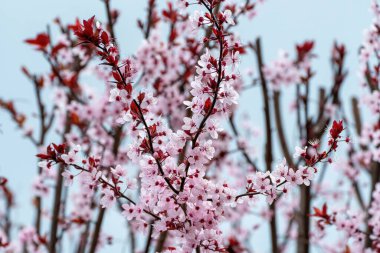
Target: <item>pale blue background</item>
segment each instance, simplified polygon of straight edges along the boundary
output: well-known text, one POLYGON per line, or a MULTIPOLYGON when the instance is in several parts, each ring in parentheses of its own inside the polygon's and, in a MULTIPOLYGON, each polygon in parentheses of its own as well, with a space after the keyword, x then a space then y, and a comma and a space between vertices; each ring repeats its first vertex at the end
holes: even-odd
MULTIPOLYGON (((258 16, 252 22, 243 22, 238 30, 244 42, 261 35, 264 49, 266 62, 275 58, 280 47, 293 53, 294 44, 309 39, 317 39, 316 52, 319 56, 314 65, 319 71, 313 83, 315 86, 321 84, 330 84, 331 76, 329 57, 332 44, 334 40, 345 43, 349 51, 348 64, 351 72, 348 80, 345 84, 345 96, 358 91, 357 64, 357 50, 362 39, 363 29, 368 27, 372 18, 369 12, 370 0, 268 0, 265 4, 258 7, 258 16)), ((56 16, 60 16, 64 22, 74 21, 75 17, 86 18, 96 14, 100 19, 104 19, 104 9, 101 1, 91 0, 1 0, 0 9, 0 47, 1 51, 0 70, 0 97, 15 100, 19 108, 29 113, 35 112, 35 104, 32 86, 20 72, 20 66, 25 65, 33 72, 41 73, 47 70, 47 65, 39 54, 22 42, 26 38, 32 37, 37 33, 45 30, 47 24, 51 22, 56 16)), ((35 173, 35 150, 28 140, 22 138, 21 133, 9 119, 8 115, 0 111, 0 174, 9 178, 12 189, 17 192, 17 204, 22 208, 15 213, 16 220, 21 223, 29 223, 33 213, 31 208, 30 189, 30 183, 35 173)), ((112 5, 121 9, 121 17, 116 27, 116 32, 124 54, 134 52, 142 37, 136 26, 136 18, 145 16, 146 1, 138 0, 113 0, 112 5)), ((255 124, 261 127, 262 121, 260 93, 259 89, 254 89, 242 96, 241 101, 243 110, 250 112, 255 124)), ((253 57, 242 60, 242 74, 244 68, 253 64, 253 57)), ((291 131, 294 124, 285 119, 290 136, 294 136, 291 131)), ((264 233, 259 240, 266 241, 268 233, 264 233)), ((290 140, 291 145, 295 144, 294 140, 290 140)))

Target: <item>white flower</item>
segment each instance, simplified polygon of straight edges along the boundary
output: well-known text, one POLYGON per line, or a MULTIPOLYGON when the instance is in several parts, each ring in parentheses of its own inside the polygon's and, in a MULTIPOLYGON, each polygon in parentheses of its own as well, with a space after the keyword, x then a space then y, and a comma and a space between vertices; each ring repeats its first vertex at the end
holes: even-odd
POLYGON ((307 146, 306 145, 303 149, 297 146, 295 148, 295 152, 293 156, 295 158, 297 158, 305 155, 306 153, 307 146))
POLYGON ((121 165, 117 165, 115 168, 111 168, 111 172, 114 176, 119 177, 125 177, 126 175, 126 170, 124 168, 123 169, 121 165))
POLYGON ((71 186, 73 183, 74 175, 68 170, 66 170, 61 174, 64 178, 64 182, 65 186, 71 186))
POLYGON ((66 164, 75 164, 77 160, 76 154, 75 150, 72 150, 71 152, 70 150, 68 154, 63 154, 61 157, 66 164))
POLYGON ((234 19, 233 19, 231 10, 227 9, 229 10, 225 10, 223 14, 224 17, 227 23, 231 25, 235 25, 234 19))
POLYGON ((101 206, 104 208, 108 208, 112 206, 115 203, 116 199, 114 192, 114 191, 109 188, 104 188, 106 189, 102 190, 102 195, 103 195, 100 201, 101 206))

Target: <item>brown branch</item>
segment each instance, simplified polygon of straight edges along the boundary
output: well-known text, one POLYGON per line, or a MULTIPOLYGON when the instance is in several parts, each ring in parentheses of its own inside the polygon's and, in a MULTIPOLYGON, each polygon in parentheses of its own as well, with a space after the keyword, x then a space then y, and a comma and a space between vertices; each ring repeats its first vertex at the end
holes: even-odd
MULTIPOLYGON (((318 108, 318 115, 316 121, 317 122, 321 122, 322 126, 323 127, 324 127, 324 123, 322 119, 323 119, 326 103, 327 102, 326 97, 326 92, 325 88, 321 87, 320 89, 319 87, 319 91, 318 108)), ((316 122, 315 124, 317 124, 316 122)))
MULTIPOLYGON (((373 197, 372 195, 375 190, 376 186, 377 183, 380 182, 380 163, 376 162, 373 161, 370 166, 371 167, 370 172, 371 170, 371 186, 369 206, 372 202, 373 201, 373 197)), ((372 240, 371 240, 369 235, 372 234, 372 229, 368 224, 367 229, 367 235, 365 241, 365 243, 366 247, 370 247, 372 243, 372 240)), ((368 220, 369 219, 368 208, 367 210, 367 215, 366 219, 368 220)))
POLYGON ((308 242, 310 226, 310 221, 308 216, 310 208, 311 202, 311 194, 310 187, 308 187, 304 185, 303 185, 299 188, 301 188, 301 192, 300 207, 301 216, 298 223, 299 224, 298 229, 297 250, 298 253, 308 253, 309 251, 309 244, 308 242))
MULTIPOLYGON (((244 148, 238 146, 238 148, 241 152, 247 163, 251 165, 254 171, 257 171, 258 168, 257 167, 253 160, 251 159, 247 153, 244 148)), ((234 114, 232 113, 229 118, 229 122, 233 132, 236 138, 240 137, 239 136, 239 133, 237 129, 236 125, 234 121, 234 114)))
POLYGON ((359 103, 357 99, 358 98, 353 97, 351 101, 352 105, 352 110, 355 123, 356 131, 357 134, 360 135, 362 131, 362 124, 360 112, 359 107, 359 103))
POLYGON ((147 239, 144 252, 147 253, 149 253, 152 241, 153 226, 151 223, 149 226, 149 231, 147 237, 147 239))
POLYGON ((152 24, 152 18, 155 6, 155 0, 149 0, 148 7, 147 21, 146 28, 144 35, 145 39, 148 39, 150 35, 152 24))
MULTIPOLYGON (((57 234, 59 221, 59 216, 61 204, 61 199, 63 183, 63 178, 62 174, 64 171, 64 166, 63 164, 59 166, 56 185, 55 188, 55 193, 53 203, 53 207, 52 220, 50 230, 49 252, 50 253, 56 253, 57 234)), ((70 120, 68 115, 66 115, 66 120, 65 127, 64 131, 62 135, 63 139, 63 143, 65 143, 65 134, 69 133, 71 128, 70 120)))
POLYGON ((361 193, 360 188, 357 181, 353 181, 352 184, 352 186, 354 190, 356 196, 359 204, 361 208, 363 211, 366 210, 366 206, 365 206, 363 198, 361 193))
MULTIPOLYGON (((300 202, 300 216, 298 226, 297 253, 309 253, 309 242, 310 220, 308 215, 310 212, 312 198, 311 195, 311 186, 301 185, 300 188, 301 193, 300 202)), ((306 145, 309 145, 309 141, 313 135, 313 129, 310 121, 309 120, 309 106, 308 108, 309 102, 309 82, 305 82, 305 93, 303 97, 304 107, 304 126, 306 130, 305 132, 305 136, 303 136, 306 141, 306 145)))
POLYGON ((156 248, 155 247, 155 252, 159 252, 163 251, 166 239, 168 236, 168 231, 165 231, 161 233, 157 241, 156 248))
POLYGON ((114 26, 114 21, 112 16, 110 4, 110 0, 104 0, 106 12, 107 19, 109 31, 115 45, 117 45, 116 36, 115 37, 114 26))
POLYGON ((133 229, 129 223, 129 234, 130 242, 131 252, 135 252, 136 248, 136 242, 135 233, 134 235, 133 229))
MULTIPOLYGON (((264 103, 265 125, 266 137, 265 152, 265 156, 266 170, 271 172, 272 168, 273 157, 272 150, 273 150, 272 145, 272 128, 270 110, 270 101, 267 82, 263 72, 263 65, 264 67, 260 38, 256 38, 255 48, 257 65, 259 69, 260 80, 262 91, 264 103)), ((273 253, 277 253, 278 251, 277 231, 276 218, 276 211, 275 200, 269 207, 273 214, 272 218, 270 221, 271 245, 273 253)))
POLYGON ((95 226, 91 243, 89 251, 89 253, 95 253, 97 245, 98 245, 98 239, 100 234, 101 228, 103 221, 105 213, 106 208, 99 207, 99 210, 97 220, 95 226))
POLYGON ((85 229, 81 234, 80 238, 79 239, 78 247, 76 252, 79 253, 84 253, 85 251, 88 240, 90 228, 90 221, 87 221, 86 224, 85 229))
POLYGON ((286 138, 284 131, 284 127, 282 123, 281 111, 280 98, 281 95, 279 91, 275 91, 277 92, 274 92, 273 100, 274 110, 275 119, 277 132, 279 137, 281 148, 283 152, 285 158, 289 164, 290 167, 295 168, 294 163, 289 151, 289 147, 287 143, 286 138))

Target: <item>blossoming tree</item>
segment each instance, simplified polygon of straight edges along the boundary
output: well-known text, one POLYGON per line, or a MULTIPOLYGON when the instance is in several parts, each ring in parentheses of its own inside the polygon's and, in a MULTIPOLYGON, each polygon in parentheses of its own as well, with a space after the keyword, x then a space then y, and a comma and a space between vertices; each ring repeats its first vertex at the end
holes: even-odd
POLYGON ((0 105, 36 147, 38 162, 36 178, 31 182, 34 198, 35 219, 28 224, 19 225, 12 215, 16 199, 11 182, 0 176, 0 252, 72 252, 81 253, 108 252, 107 245, 113 243, 114 232, 105 230, 103 224, 106 216, 114 212, 121 213, 120 222, 112 226, 128 230, 128 252, 263 252, 266 246, 251 243, 257 232, 268 223, 271 252, 293 252, 306 253, 315 248, 327 252, 380 252, 380 59, 380 6, 373 0, 374 22, 366 33, 360 53, 360 86, 368 90, 359 98, 352 98, 351 113, 344 107, 342 93, 347 71, 345 67, 346 47, 334 42, 331 58, 333 77, 331 86, 319 88, 318 100, 314 94, 313 77, 317 74, 312 65, 314 41, 307 41, 296 45, 294 56, 284 51, 272 62, 264 62, 261 40, 240 41, 234 30, 241 18, 255 16, 257 3, 253 1, 193 0, 169 1, 160 9, 156 0, 149 0, 145 21, 139 20, 138 25, 145 37, 138 50, 127 58, 120 57, 120 45, 114 31, 120 12, 111 8, 111 0, 103 0, 108 19, 101 23, 95 16, 66 25, 58 19, 53 21, 60 34, 56 39, 49 30, 24 41, 39 51, 50 67, 44 75, 33 74, 25 66, 21 70, 34 86, 39 122, 38 127, 28 127, 28 116, 16 109, 15 103, 4 98, 0 99, 0 105), (251 88, 263 96, 263 105, 253 101, 249 106, 263 108, 263 134, 264 144, 260 152, 254 152, 262 143, 257 140, 254 120, 239 117, 239 94, 251 88), (289 147, 281 100, 286 88, 291 89, 294 97, 293 111, 295 116, 297 147, 289 147), (239 70, 239 62, 250 57, 253 52, 258 74, 244 75, 239 70), (86 86, 83 76, 89 72, 97 81, 86 86), (326 178, 332 170, 339 173, 339 179, 326 178), (363 111, 368 110, 372 115, 362 124, 363 111), (245 223, 248 218, 259 221, 252 226, 245 223), (52 144, 51 132, 59 139, 52 144), (363 177, 370 186, 366 188, 361 181, 363 177))

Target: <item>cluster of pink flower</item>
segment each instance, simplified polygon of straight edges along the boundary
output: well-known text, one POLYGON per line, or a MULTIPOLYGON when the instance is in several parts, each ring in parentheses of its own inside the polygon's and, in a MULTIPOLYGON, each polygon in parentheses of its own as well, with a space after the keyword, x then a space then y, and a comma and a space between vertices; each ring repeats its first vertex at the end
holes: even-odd
POLYGON ((343 242, 352 239, 353 243, 351 250, 355 250, 355 252, 367 252, 365 253, 378 252, 380 249, 380 220, 379 216, 380 200, 380 184, 378 183, 375 188, 374 192, 372 194, 372 201, 368 213, 369 217, 367 217, 361 212, 357 212, 347 211, 347 209, 337 209, 329 213, 328 212, 328 208, 325 203, 321 209, 314 207, 314 213, 310 216, 317 217, 315 221, 317 230, 314 232, 314 236, 320 239, 326 236, 326 226, 335 226, 337 230, 343 233, 344 237, 343 242), (370 227, 369 233, 361 229, 364 219, 368 219, 368 223, 370 227), (364 242, 367 234, 372 241, 371 248, 365 248, 364 242))
POLYGON ((309 148, 314 151, 309 151, 307 145, 304 148, 296 147, 294 155, 294 158, 300 158, 304 159, 306 166, 300 166, 296 169, 290 168, 288 167, 285 159, 279 164, 273 172, 257 172, 253 175, 249 175, 247 178, 247 192, 238 196, 237 199, 246 196, 252 197, 259 194, 267 196, 267 201, 271 204, 277 198, 278 192, 287 193, 291 186, 302 185, 309 186, 318 169, 313 166, 322 161, 331 161, 329 154, 337 149, 339 141, 348 141, 346 140, 341 140, 341 134, 344 129, 342 121, 338 122, 334 121, 330 130, 329 145, 330 147, 328 151, 317 152, 318 144, 317 144, 309 148))
POLYGON ((302 44, 297 45, 296 48, 297 56, 295 60, 290 59, 289 53, 280 50, 278 59, 268 64, 263 67, 263 71, 268 81, 271 85, 274 90, 279 90, 282 85, 288 86, 300 83, 305 79, 310 77, 310 62, 313 57, 312 50, 314 46, 314 42, 310 41, 307 41, 302 44))
POLYGON ((366 164, 369 164, 371 160, 375 161, 380 162, 380 127, 377 123, 373 125, 368 125, 364 126, 362 132, 361 131, 360 142, 361 144, 366 146, 368 149, 364 151, 360 154, 361 161, 366 164))
POLYGON ((363 103, 370 109, 371 113, 376 114, 380 113, 380 93, 378 90, 374 90, 371 94, 368 94, 363 97, 363 103))
MULTIPOLYGON (((231 50, 223 32, 223 24, 232 21, 227 12, 215 18, 211 11, 204 18, 216 27, 214 31, 215 38, 209 39, 219 41, 220 49, 220 55, 216 59, 207 52, 202 56, 197 68, 198 77, 193 81, 191 93, 193 97, 192 102, 185 102, 189 107, 195 116, 191 118, 185 118, 182 130, 173 131, 155 117, 155 108, 157 101, 151 94, 141 92, 134 96, 131 83, 133 66, 127 62, 122 62, 123 68, 119 67, 117 48, 111 42, 106 32, 94 26, 94 18, 84 21, 82 25, 77 27, 76 34, 84 43, 90 43, 96 47, 105 64, 113 68, 112 75, 117 86, 111 90, 110 102, 116 102, 121 104, 123 109, 121 123, 127 122, 133 124, 130 128, 135 138, 128 150, 128 157, 141 167, 140 179, 142 187, 140 201, 136 206, 123 205, 125 215, 130 219, 135 218, 140 224, 142 229, 146 229, 150 223, 148 218, 142 215, 142 210, 148 209, 156 221, 154 225, 155 233, 171 230, 176 231, 180 234, 187 234, 185 250, 186 252, 198 246, 212 250, 218 250, 222 248, 216 238, 218 221, 222 216, 225 206, 229 206, 234 201, 233 194, 226 184, 222 185, 217 185, 205 179, 204 165, 213 158, 214 150, 211 140, 202 140, 206 129, 213 138, 217 138, 219 129, 215 124, 215 120, 207 120, 210 116, 220 112, 225 114, 231 105, 236 103, 237 95, 232 86, 237 77, 232 73, 228 74, 226 67, 230 65, 236 52, 239 48, 237 43, 231 50), (175 157, 184 151, 187 140, 193 144, 186 156, 186 160, 177 166, 175 157), (200 85, 207 82, 208 86, 200 85), (210 217, 205 216, 208 212, 210 217)), ((117 189, 121 171, 120 167, 115 167, 119 169, 111 170, 114 185, 103 187, 101 203, 102 207, 110 207, 119 196, 117 189)), ((74 149, 56 158, 54 162, 62 162, 68 165, 76 163, 78 149, 74 149)), ((98 171, 87 168, 82 168, 94 180, 100 180, 103 185, 106 180, 99 176, 98 171)), ((68 170, 62 173, 68 185, 74 177, 68 170)), ((89 188, 93 186, 90 180, 89 188)), ((50 165, 51 161, 44 163, 50 165)))
POLYGON ((360 52, 360 77, 364 85, 369 88, 369 92, 362 94, 361 101, 373 116, 373 120, 366 122, 360 133, 360 144, 365 148, 356 154, 357 160, 363 164, 370 165, 372 161, 380 162, 380 150, 379 146, 380 142, 380 125, 379 118, 380 108, 379 77, 380 71, 378 62, 378 56, 380 48, 380 32, 379 28, 380 20, 380 7, 377 1, 372 1, 371 10, 374 15, 374 19, 370 28, 365 31, 364 40, 360 52))
MULTIPOLYGON (((22 227, 17 238, 11 239, 10 229, 0 228, 0 248, 10 252, 57 253, 57 248, 66 246, 62 239, 78 235, 78 245, 76 251, 94 253, 106 244, 112 242, 112 238, 102 226, 105 214, 117 209, 125 218, 131 239, 131 252, 137 251, 134 235, 141 232, 148 236, 144 252, 151 252, 154 245, 157 252, 248 252, 250 238, 264 222, 270 222, 273 252, 286 251, 289 239, 298 240, 299 248, 317 246, 329 249, 317 239, 325 237, 324 225, 332 223, 356 241, 350 250, 362 250, 371 246, 363 240, 371 242, 376 253, 380 231, 378 217, 380 187, 374 190, 368 217, 347 213, 340 210, 331 215, 327 213, 327 207, 315 210, 314 216, 319 217, 316 230, 308 226, 311 203, 320 197, 336 200, 353 193, 363 167, 368 171, 374 163, 379 162, 380 127, 378 122, 358 130, 363 148, 357 150, 349 138, 344 138, 342 132, 349 127, 339 96, 340 87, 346 75, 343 64, 346 52, 344 45, 334 44, 331 58, 334 72, 334 83, 330 92, 321 91, 318 115, 312 116, 308 107, 313 102, 309 95, 309 84, 314 74, 311 70, 314 42, 309 41, 296 45, 296 54, 293 60, 287 53, 281 53, 279 59, 267 65, 263 62, 259 39, 254 43, 241 43, 231 28, 238 24, 240 15, 255 16, 255 5, 251 0, 239 1, 205 0, 168 2, 159 14, 154 0, 149 0, 147 22, 137 22, 145 38, 135 54, 122 60, 113 28, 119 13, 109 7, 110 1, 105 0, 108 22, 104 26, 93 17, 67 26, 62 25, 59 19, 54 20, 63 34, 55 44, 48 31, 25 41, 42 53, 51 68, 51 72, 42 76, 32 75, 25 67, 22 72, 35 84, 42 135, 26 127, 26 116, 18 112, 11 101, 0 100, 0 107, 8 111, 12 118, 39 150, 38 174, 33 183, 36 212, 35 226, 22 227), (258 59, 259 77, 253 81, 253 89, 258 83, 263 88, 266 122, 265 170, 261 168, 257 142, 247 137, 260 135, 247 119, 243 122, 235 123, 239 95, 247 87, 238 70, 241 56, 245 55, 247 49, 253 49, 258 59), (296 85, 297 121, 300 147, 296 147, 293 157, 289 151, 282 124, 279 98, 282 85, 296 85), (334 182, 322 182, 328 165, 334 162, 331 157, 342 141, 350 144, 348 159, 334 165, 349 178, 350 191, 338 190, 334 182), (97 77, 106 88, 99 95, 93 85, 84 85, 86 74, 97 77), (62 139, 59 146, 46 141, 49 130, 55 127, 62 139), (44 88, 51 88, 54 100, 50 111, 42 98, 44 88), (242 218, 249 215, 261 218, 251 227, 242 225, 242 218), (277 132, 282 153, 276 157, 277 143, 271 140, 273 129, 277 132), (366 224, 371 229, 368 233, 359 232, 361 224, 366 224), (169 27, 167 36, 158 28, 163 23, 169 27), (233 228, 233 233, 225 233, 224 223, 233 228), (191 6, 202 7, 191 14, 187 13, 191 6), (283 233, 277 226, 288 223, 288 228, 283 233), (49 220, 49 231, 42 226, 42 221, 49 220), (327 125, 331 125, 326 138, 322 138, 327 125), (337 122, 332 120, 338 113, 343 120, 337 122), (227 118, 232 131, 223 130, 229 126, 223 121, 227 118), (44 203, 52 197, 52 208, 44 203), (93 63, 97 56, 102 64, 93 63), (272 162, 285 156, 278 164, 272 162), (327 148, 320 148, 325 141, 327 148), (270 122, 274 118, 276 127, 270 122), (267 83, 273 90, 267 90, 267 83)), ((378 113, 378 94, 376 88, 365 102, 374 113, 378 113)), ((379 36, 373 30, 361 54, 373 54, 376 47, 372 40, 379 36)), ((0 194, 7 196, 6 203, 14 202, 6 180, 0 177, 0 194)), ((376 85, 375 71, 365 72, 376 85)), ((6 215, 0 212, 0 216, 7 222, 6 215)))
MULTIPOLYGON (((246 196, 252 197, 259 194, 267 196, 268 203, 272 203, 278 192, 286 193, 291 186, 304 184, 308 186, 317 170, 314 165, 328 158, 329 153, 335 150, 341 138, 340 134, 343 130, 342 122, 334 122, 330 132, 330 147, 328 151, 309 156, 306 148, 297 148, 294 157, 303 157, 307 166, 301 166, 296 170, 287 167, 285 160, 277 166, 273 173, 267 173, 258 172, 247 177, 247 192, 239 195, 225 183, 220 185, 204 178, 205 172, 201 170, 204 163, 211 159, 214 151, 209 140, 208 144, 197 146, 193 151, 197 150, 197 157, 208 157, 204 161, 195 160, 193 155, 188 158, 189 169, 185 164, 177 165, 172 157, 166 157, 164 165, 154 156, 144 154, 149 152, 149 148, 144 152, 140 147, 149 143, 140 144, 133 160, 140 159, 139 165, 141 169, 140 178, 142 184, 140 201, 136 203, 124 193, 128 190, 133 190, 136 184, 135 179, 128 178, 126 170, 119 165, 114 168, 107 169, 102 167, 99 159, 94 157, 79 159, 80 147, 77 146, 68 151, 65 145, 50 145, 45 152, 37 156, 43 160, 39 165, 45 170, 49 171, 54 164, 62 164, 67 168, 62 174, 67 186, 72 185, 75 176, 80 183, 81 193, 80 200, 71 215, 61 222, 68 224, 75 223, 83 224, 91 218, 90 198, 98 188, 101 193, 100 205, 104 208, 111 208, 119 198, 127 200, 129 204, 122 204, 123 214, 128 220, 135 220, 135 229, 145 231, 153 221, 154 233, 158 234, 168 230, 178 233, 177 238, 184 238, 184 252, 189 252, 199 245, 206 250, 218 251, 223 249, 219 236, 222 232, 218 229, 218 225, 230 208, 242 203, 239 199, 246 196), (73 173, 69 168, 70 166, 78 172, 73 173), (181 189, 183 177, 186 181, 181 189)), ((170 154, 168 148, 166 153, 170 154)))
MULTIPOLYGON (((232 35, 227 37, 224 31, 224 24, 234 25, 229 9, 215 16, 210 6, 205 4, 209 12, 202 15, 196 12, 191 20, 197 20, 197 26, 211 25, 213 33, 207 40, 216 42, 219 46, 219 56, 213 57, 208 49, 201 57, 196 68, 197 75, 191 83, 191 101, 184 101, 193 116, 184 118, 183 127, 175 132, 157 117, 157 100, 152 93, 141 91, 135 94, 132 84, 137 72, 136 65, 150 76, 156 76, 164 71, 156 72, 152 67, 156 55, 152 43, 147 43, 141 50, 141 61, 136 63, 132 60, 121 61, 116 45, 99 24, 95 25, 94 17, 77 24, 74 30, 81 42, 95 48, 104 65, 111 66, 115 87, 110 90, 109 102, 118 108, 118 124, 131 124, 128 128, 133 140, 126 152, 130 160, 140 167, 140 176, 141 183, 140 200, 137 204, 124 194, 125 190, 132 189, 134 181, 126 178, 126 171, 119 165, 109 170, 101 169, 109 163, 92 157, 83 160, 80 166, 78 155, 81 147, 73 145, 67 153, 64 146, 49 146, 46 153, 38 156, 45 160, 39 164, 47 172, 53 163, 69 165, 80 171, 78 175, 82 191, 76 208, 69 220, 84 222, 90 218, 89 198, 100 185, 101 192, 100 204, 104 208, 110 208, 121 196, 130 202, 122 206, 124 215, 130 220, 134 220, 136 229, 146 230, 154 220, 154 237, 169 229, 176 233, 184 252, 191 252, 192 248, 200 247, 206 250, 218 251, 223 249, 221 241, 219 224, 228 209, 236 205, 236 201, 242 197, 260 194, 266 195, 270 204, 277 196, 277 192, 287 192, 290 186, 303 184, 308 185, 317 170, 313 166, 328 156, 329 152, 336 149, 336 145, 341 137, 342 125, 335 122, 331 131, 330 150, 310 157, 306 154, 306 148, 295 154, 305 158, 307 165, 296 169, 288 168, 284 160, 273 173, 258 172, 247 178, 247 193, 239 195, 225 183, 220 184, 206 179, 206 165, 214 158, 215 152, 211 138, 216 139, 221 130, 217 124, 219 118, 231 111, 231 107, 237 103, 238 95, 234 87, 239 85, 239 78, 234 72, 241 47, 232 35), (186 150, 187 142, 191 143, 190 149, 186 150)), ((71 103, 68 108, 69 112, 84 121, 100 117, 104 111, 97 113, 90 111, 91 105, 82 105, 78 103, 71 103)), ((67 168, 62 174, 66 185, 71 185, 76 174, 67 168)), ((93 130, 95 135, 104 135, 99 126, 93 130)), ((164 75, 160 81, 170 81, 172 77, 164 75)), ((74 136, 68 136, 66 138, 75 142, 74 136)), ((162 58, 171 58, 161 53, 162 58)), ((40 177, 48 177, 43 172, 40 177)), ((158 92, 161 87, 155 86, 158 92)))
POLYGON ((363 85, 369 85, 371 89, 376 89, 377 83, 378 85, 378 80, 379 70, 377 66, 371 66, 370 62, 373 60, 372 58, 377 56, 380 49, 379 32, 380 18, 380 7, 376 0, 372 0, 371 9, 373 13, 374 17, 373 23, 371 25, 365 32, 365 36, 360 51, 360 76, 362 80, 363 85))

